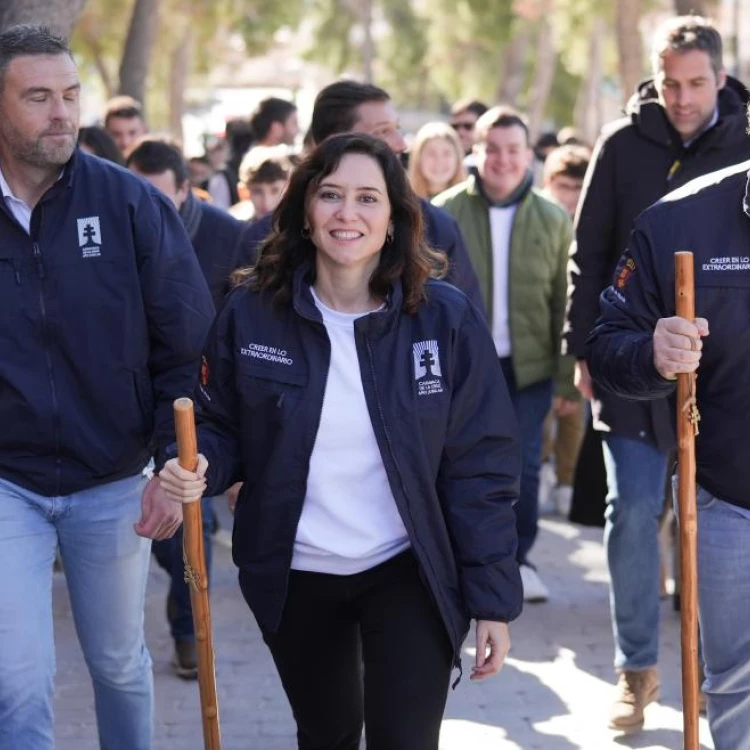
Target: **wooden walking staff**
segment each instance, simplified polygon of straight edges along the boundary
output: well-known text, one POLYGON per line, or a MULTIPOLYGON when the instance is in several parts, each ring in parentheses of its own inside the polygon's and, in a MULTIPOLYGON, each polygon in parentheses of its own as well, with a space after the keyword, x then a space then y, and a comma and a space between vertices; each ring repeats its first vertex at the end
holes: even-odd
MULTIPOLYGON (((697 530, 695 437, 698 433, 699 415, 696 400, 696 373, 679 373, 677 377, 678 490, 680 545, 681 651, 682 655, 683 750, 699 750, 699 687, 698 642, 697 530)), ((691 321, 695 319, 693 254, 689 252, 676 252, 675 257, 675 280, 676 314, 691 321)))
MULTIPOLYGON (((183 550, 185 566, 185 580, 189 584, 197 653, 198 677, 205 750, 220 750, 221 746, 213 644, 208 588, 208 581, 205 558, 200 497, 183 505, 183 550)), ((174 403, 174 410, 179 466, 194 472, 197 465, 197 443, 194 417, 193 402, 187 398, 179 398, 174 403)))

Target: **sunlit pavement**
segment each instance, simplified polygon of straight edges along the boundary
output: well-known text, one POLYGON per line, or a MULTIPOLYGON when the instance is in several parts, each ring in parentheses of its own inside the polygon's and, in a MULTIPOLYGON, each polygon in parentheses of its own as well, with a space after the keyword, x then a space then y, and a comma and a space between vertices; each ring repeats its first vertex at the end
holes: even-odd
MULTIPOLYGON (((565 522, 545 519, 532 557, 552 594, 549 603, 528 606, 521 618, 512 625, 512 653, 500 676, 483 683, 471 683, 466 676, 450 696, 441 737, 441 750, 584 750, 682 748, 679 663, 679 622, 670 601, 663 602, 661 650, 662 698, 648 709, 643 733, 622 739, 605 729, 613 693, 612 648, 607 608, 607 582, 600 530, 575 527, 565 522)), ((224 750, 295 750, 294 725, 273 665, 252 618, 240 597, 228 548, 216 545, 212 599, 222 733, 224 750)), ((167 577, 154 565, 150 576, 146 617, 148 640, 154 662, 156 701, 155 750, 199 750, 203 749, 197 685, 176 679, 170 670, 171 644, 163 612, 167 577)), ((74 633, 63 576, 56 573, 54 587, 58 665, 56 708, 57 750, 97 750, 92 693, 74 633)), ((701 720, 702 749, 713 750, 706 722, 701 720)), ((473 658, 471 637, 463 653, 467 676, 473 658)))

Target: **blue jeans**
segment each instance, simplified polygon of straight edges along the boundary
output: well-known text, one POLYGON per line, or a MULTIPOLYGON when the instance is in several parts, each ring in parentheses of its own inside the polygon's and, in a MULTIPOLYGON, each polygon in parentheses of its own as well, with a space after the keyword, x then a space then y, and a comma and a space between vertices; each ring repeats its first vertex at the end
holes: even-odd
POLYGON ((144 639, 144 603, 151 542, 136 535, 132 525, 140 518, 141 496, 146 480, 139 475, 62 497, 44 497, 0 479, 0 697, 0 750, 51 750, 53 746, 52 698, 55 667, 51 590, 55 551, 59 542, 78 638, 93 682, 96 715, 101 747, 110 750, 151 750, 153 691, 151 661, 144 639))
POLYGON ((522 463, 519 501, 515 506, 518 541, 517 561, 521 564, 528 564, 528 556, 537 536, 538 528, 538 507, 539 477, 541 466, 544 421, 551 407, 553 388, 553 381, 549 379, 540 381, 518 391, 516 387, 511 358, 502 358, 500 361, 518 423, 521 442, 522 463))
POLYGON ((665 502, 667 455, 647 442, 603 434, 603 448, 608 488, 604 540, 610 576, 610 604, 615 646, 615 667, 619 670, 636 670, 656 666, 658 657, 660 583, 660 560, 658 540, 659 525, 665 502))
MULTIPOLYGON (((170 576, 170 587, 167 599, 167 615, 173 639, 194 639, 194 628, 189 587, 185 581, 184 574, 183 545, 183 527, 181 526, 177 533, 170 539, 152 542, 152 551, 158 563, 170 576)), ((201 505, 204 548, 207 572, 210 579, 212 552, 212 536, 215 520, 212 498, 202 498, 201 505)))
POLYGON ((700 486, 697 491, 698 539, 698 586, 700 631, 705 673, 704 690, 710 727, 716 750, 750 750, 750 626, 750 569, 748 565, 747 550, 750 540, 750 514, 714 497, 700 486))

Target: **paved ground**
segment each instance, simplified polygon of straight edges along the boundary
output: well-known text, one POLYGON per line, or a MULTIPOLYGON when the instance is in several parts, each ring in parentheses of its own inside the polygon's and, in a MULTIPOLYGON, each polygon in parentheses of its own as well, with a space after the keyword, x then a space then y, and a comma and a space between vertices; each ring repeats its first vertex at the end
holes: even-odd
MULTIPOLYGON (((500 676, 480 685, 464 680, 449 698, 441 740, 441 750, 587 750, 681 748, 681 714, 679 708, 679 622, 668 600, 662 604, 662 701, 647 710, 645 731, 635 737, 619 739, 603 728, 612 695, 612 650, 608 619, 606 576, 599 529, 580 529, 562 521, 544 520, 534 559, 554 595, 547 604, 529 606, 512 628, 512 655, 500 676)), ((212 602, 223 743, 224 750, 295 750, 293 721, 272 664, 252 618, 240 598, 228 549, 216 546, 212 602)), ((173 678, 169 665, 171 644, 164 618, 165 574, 153 565, 147 605, 147 637, 153 655, 156 686, 157 722, 154 750, 203 750, 197 685, 173 678)), ((63 576, 57 574, 54 585, 58 663, 56 710, 58 750, 97 750, 91 690, 75 638, 63 576)), ((702 750, 713 750, 705 720, 701 722, 702 750)), ((464 656, 467 666, 474 653, 467 646, 464 656)))

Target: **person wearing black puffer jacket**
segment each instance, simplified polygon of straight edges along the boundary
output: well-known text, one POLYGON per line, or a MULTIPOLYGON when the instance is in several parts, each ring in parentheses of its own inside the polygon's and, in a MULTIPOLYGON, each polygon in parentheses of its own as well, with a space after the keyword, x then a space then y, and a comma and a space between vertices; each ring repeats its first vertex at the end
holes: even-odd
POLYGON ((233 548, 242 590, 274 659, 297 722, 299 750, 358 750, 364 717, 368 750, 436 750, 452 667, 458 666, 470 619, 477 620, 474 680, 489 677, 501 668, 509 643, 508 623, 520 614, 523 600, 513 506, 519 495, 520 453, 515 416, 491 336, 482 315, 458 289, 430 278, 446 259, 423 243, 420 207, 398 158, 381 140, 353 132, 325 139, 297 169, 276 212, 275 231, 219 316, 207 343, 198 392, 200 456, 197 473, 185 471, 171 458, 160 472, 161 484, 174 500, 221 492, 235 482, 244 481, 236 507, 233 548))
POLYGON ((620 673, 619 690, 610 719, 611 728, 627 732, 638 731, 643 723, 643 708, 658 695, 659 550, 658 527, 664 504, 668 454, 675 444, 666 399, 629 403, 617 396, 592 387, 584 359, 584 342, 598 315, 600 292, 608 286, 638 214, 671 190, 709 172, 740 163, 750 157, 750 141, 745 134, 748 92, 739 82, 725 75, 722 60, 722 39, 714 27, 702 17, 688 16, 671 19, 656 36, 653 51, 654 79, 642 84, 629 106, 629 116, 607 128, 596 146, 584 185, 569 266, 569 298, 563 350, 577 358, 577 383, 584 396, 593 400, 594 427, 601 431, 608 486, 605 535, 611 581, 611 612, 615 641, 615 667, 620 673))

